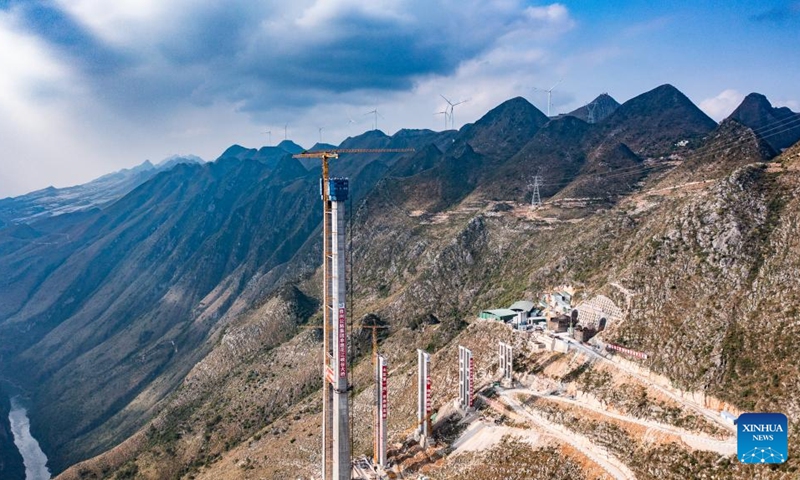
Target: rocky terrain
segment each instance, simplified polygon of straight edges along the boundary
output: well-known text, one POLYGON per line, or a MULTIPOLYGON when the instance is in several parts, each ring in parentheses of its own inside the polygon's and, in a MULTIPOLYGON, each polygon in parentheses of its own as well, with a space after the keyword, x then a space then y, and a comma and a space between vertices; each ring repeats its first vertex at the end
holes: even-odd
MULTIPOLYGON (((504 326, 473 321, 479 311, 534 297, 558 284, 573 283, 584 300, 602 292, 627 309, 623 322, 611 325, 602 338, 649 353, 641 366, 682 391, 699 392, 740 410, 783 411, 796 426, 800 405, 794 392, 800 379, 789 329, 797 322, 797 232, 800 150, 792 146, 779 155, 753 125, 731 118, 717 125, 668 84, 631 100, 594 125, 570 115, 550 120, 523 99, 511 99, 458 132, 402 131, 392 137, 373 131, 342 143, 342 148, 413 146, 414 155, 337 160, 335 174, 350 176, 354 191, 350 232, 352 263, 354 453, 371 454, 372 373, 369 334, 362 324, 385 324, 379 345, 390 366, 392 458, 410 471, 428 471, 432 478, 504 478, 518 468, 531 478, 599 478, 604 472, 587 454, 553 437, 541 443, 508 438, 510 448, 492 447, 448 461, 448 449, 459 432, 442 438, 437 451, 418 452, 403 443, 413 428, 416 347, 433 353, 434 406, 443 408, 455 398, 457 345, 473 347, 481 385, 496 376, 496 340, 517 341, 528 375, 562 384, 577 397, 607 405, 622 415, 714 437, 717 427, 647 386, 581 359, 530 351, 504 326), (544 169, 543 207, 529 209, 528 174, 544 169), (616 394, 608 382, 627 385, 616 394)), ((319 474, 320 362, 318 168, 285 158, 272 165, 239 146, 211 165, 178 167, 147 182, 111 206, 73 222, 0 229, 0 271, 5 271, 0 331, 21 341, 0 346, 4 361, 41 385, 34 399, 33 423, 62 478, 281 478, 319 474), (30 241, 58 234, 69 234, 71 240, 51 247, 30 241)), ((495 401, 524 402, 509 425, 487 404, 483 413, 511 429, 531 429, 525 414, 544 419, 549 428, 566 428, 607 449, 635 478, 753 478, 754 470, 735 467, 731 456, 693 448, 669 436, 648 440, 638 424, 600 417, 581 423, 576 408, 553 401, 502 397, 495 401)), ((794 462, 760 471, 761 478, 789 478, 798 467, 794 462)))

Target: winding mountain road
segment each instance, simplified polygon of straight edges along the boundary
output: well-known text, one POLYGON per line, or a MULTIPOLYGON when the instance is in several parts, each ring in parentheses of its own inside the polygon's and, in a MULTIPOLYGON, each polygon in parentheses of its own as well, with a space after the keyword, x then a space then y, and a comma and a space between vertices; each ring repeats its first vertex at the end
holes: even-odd
POLYGON ((707 435, 698 434, 673 426, 649 420, 613 413, 591 404, 559 396, 551 396, 544 392, 538 392, 534 390, 521 388, 505 390, 503 393, 507 395, 514 395, 525 394, 575 406, 583 409, 590 410, 601 415, 618 420, 643 426, 651 430, 677 436, 685 443, 694 449, 714 452, 723 455, 735 455, 737 446, 736 438, 732 436, 724 440, 717 439, 707 435))
POLYGON ((547 434, 564 443, 569 444, 607 472, 616 480, 635 480, 635 475, 625 464, 605 449, 595 444, 588 438, 572 431, 563 426, 551 422, 540 415, 525 408, 511 395, 501 390, 500 395, 502 402, 479 395, 482 401, 497 411, 508 416, 511 412, 515 418, 529 424, 533 424, 547 434), (506 407, 511 408, 510 412, 506 407))

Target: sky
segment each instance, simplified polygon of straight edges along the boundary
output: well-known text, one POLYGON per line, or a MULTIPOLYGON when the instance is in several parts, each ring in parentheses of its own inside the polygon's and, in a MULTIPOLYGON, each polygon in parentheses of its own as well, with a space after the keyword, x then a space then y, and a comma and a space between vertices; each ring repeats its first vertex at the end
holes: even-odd
POLYGON ((249 0, 0 0, 0 199, 51 186, 62 187, 82 183, 109 172, 177 154, 194 154, 213 161, 232 143, 254 148, 277 143, 286 137, 309 149, 318 140, 334 144, 375 127, 391 135, 401 128, 445 129, 445 97, 460 104, 454 109, 454 128, 475 120, 505 100, 521 95, 546 113, 548 89, 558 83, 552 94, 552 114, 571 111, 605 92, 622 102, 667 82, 677 87, 716 121, 726 117, 750 91, 764 93, 773 104, 800 110, 800 0, 774 1, 564 1, 555 3, 514 0, 249 0))

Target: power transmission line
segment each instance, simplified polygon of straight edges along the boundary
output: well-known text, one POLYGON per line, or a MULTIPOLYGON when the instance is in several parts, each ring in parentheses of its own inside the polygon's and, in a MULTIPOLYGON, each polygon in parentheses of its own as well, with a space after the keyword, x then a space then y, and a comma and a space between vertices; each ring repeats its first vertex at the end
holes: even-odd
POLYGON ((542 184, 542 178, 540 175, 541 167, 537 171, 536 175, 533 176, 529 185, 532 190, 531 207, 536 207, 541 206, 542 202, 539 189, 542 184))

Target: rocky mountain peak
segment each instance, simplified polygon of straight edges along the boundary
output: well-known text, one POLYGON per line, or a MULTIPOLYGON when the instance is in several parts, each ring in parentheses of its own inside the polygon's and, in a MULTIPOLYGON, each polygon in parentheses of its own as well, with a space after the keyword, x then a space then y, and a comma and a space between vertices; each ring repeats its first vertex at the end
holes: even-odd
POLYGON ((685 95, 675 87, 669 84, 664 84, 648 92, 642 94, 626 102, 620 107, 620 111, 628 115, 639 115, 645 117, 682 114, 686 115, 697 127, 709 130, 716 127, 716 122, 706 115, 685 95))
POLYGON ((603 92, 605 93, 600 94, 592 103, 596 103, 601 104, 601 103, 614 104, 617 106, 621 105, 614 99, 614 98, 607 93, 603 92))
POLYGON ((349 137, 342 142, 339 147, 342 148, 385 148, 390 140, 390 137, 380 130, 370 130, 354 137, 349 137))
POLYGON ((536 124, 539 126, 544 125, 548 120, 547 116, 522 97, 515 97, 504 102, 488 112, 475 123, 475 127, 483 127, 508 122, 514 123, 519 122, 528 122, 536 124))
POLYGON ((769 143, 772 148, 779 152, 783 149, 788 148, 800 140, 800 114, 796 113, 785 107, 773 107, 765 95, 758 93, 750 93, 728 118, 736 121, 754 130, 756 134, 769 143))
POLYGON ((603 93, 587 104, 567 114, 578 118, 589 123, 599 123, 613 113, 620 105, 616 100, 607 93, 603 93))
POLYGON ((161 170, 165 170, 173 167, 178 164, 184 163, 191 164, 200 164, 205 162, 201 157, 192 154, 182 155, 175 154, 165 158, 154 166, 149 160, 147 160, 137 168, 145 168, 143 169, 157 168, 161 170))
POLYGON ((515 153, 530 140, 537 131, 549 121, 546 115, 522 97, 516 97, 502 103, 490 111, 473 124, 466 125, 462 129, 459 138, 455 139, 454 148, 463 149, 464 144, 468 143, 475 152, 488 157, 492 160, 499 161, 505 160, 515 153))
POLYGON ((254 149, 248 149, 238 144, 234 144, 227 148, 219 157, 238 157, 246 152, 253 150, 254 149))
POLYGON ((301 153, 305 149, 291 140, 283 140, 276 146, 292 154, 301 153))
POLYGON ((665 84, 631 99, 623 104, 602 123, 603 127, 599 134, 605 136, 612 136, 628 146, 638 155, 644 157, 658 157, 667 156, 675 152, 678 142, 698 140, 716 127, 717 123, 700 110, 689 98, 672 85, 665 84))
POLYGON ((393 136, 394 139, 403 138, 409 138, 426 137, 430 135, 436 133, 431 130, 427 129, 408 129, 404 128, 397 131, 393 136))
POLYGON ((729 117, 734 119, 741 120, 745 118, 749 115, 771 113, 773 108, 770 102, 764 94, 753 92, 746 96, 742 102, 737 108, 729 117))

